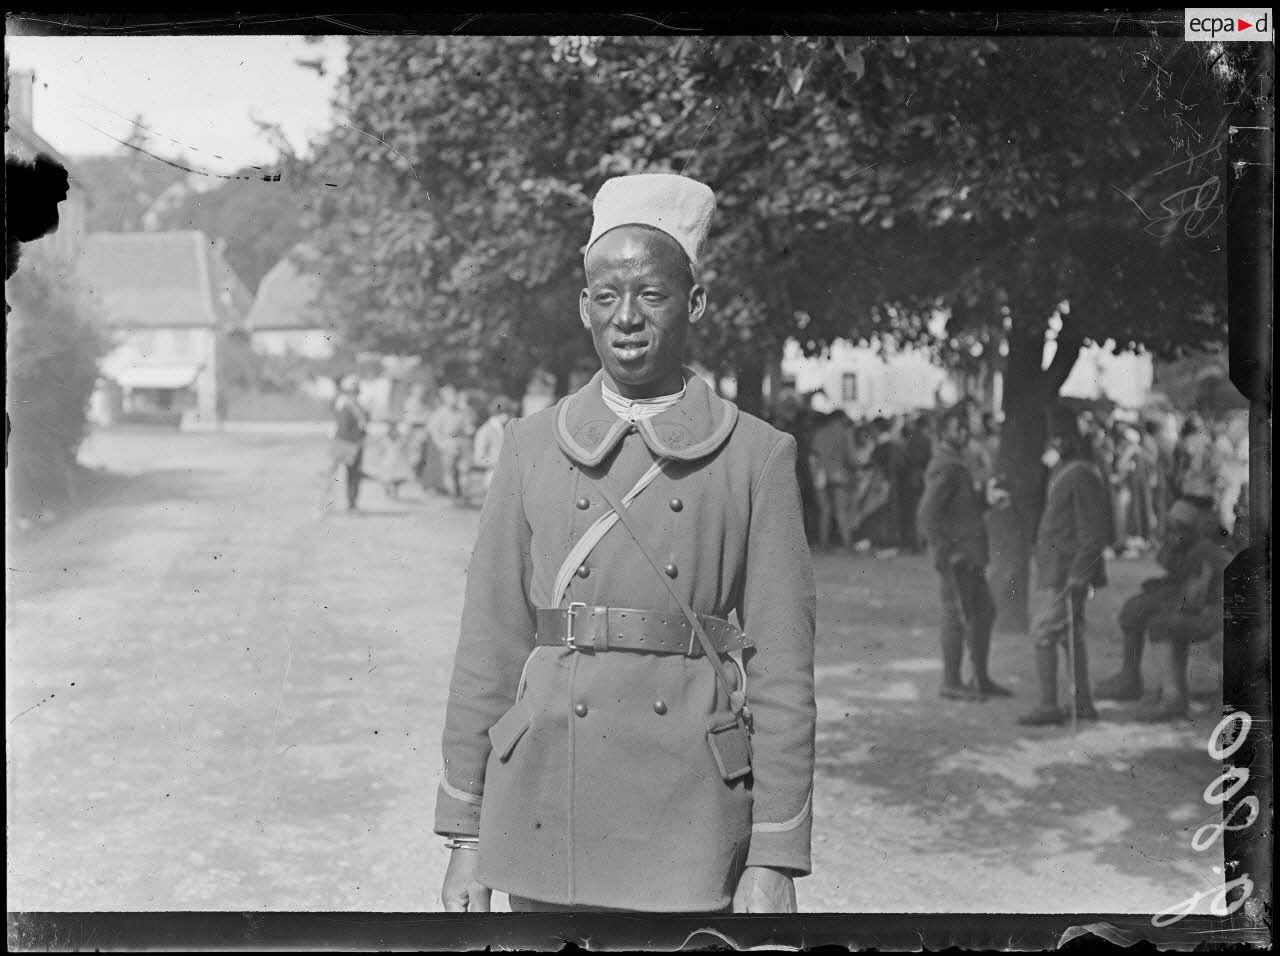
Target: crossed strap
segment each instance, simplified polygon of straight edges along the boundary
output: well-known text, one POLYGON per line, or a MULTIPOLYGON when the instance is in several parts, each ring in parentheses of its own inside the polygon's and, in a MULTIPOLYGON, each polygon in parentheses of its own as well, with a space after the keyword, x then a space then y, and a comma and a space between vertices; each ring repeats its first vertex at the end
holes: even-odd
MULTIPOLYGON (((750 713, 746 703, 745 690, 734 690, 729 674, 714 645, 708 636, 697 613, 693 610, 659 563, 644 545, 641 535, 625 503, 603 485, 595 481, 584 473, 583 477, 594 487, 611 507, 613 513, 632 537, 641 553, 654 570, 688 621, 703 650, 703 654, 714 667, 717 677, 730 701, 732 710, 750 726, 750 713)), ((659 459, 653 466, 659 470, 666 464, 666 459, 659 459)), ((634 487, 629 495, 633 498, 638 492, 634 487)))

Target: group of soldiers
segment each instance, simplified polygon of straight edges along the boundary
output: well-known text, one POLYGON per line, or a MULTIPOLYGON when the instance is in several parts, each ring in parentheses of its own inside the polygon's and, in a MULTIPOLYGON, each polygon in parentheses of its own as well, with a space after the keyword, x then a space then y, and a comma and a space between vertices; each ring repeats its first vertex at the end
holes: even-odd
MULTIPOLYGON (((1143 583, 1141 592, 1124 602, 1119 621, 1123 644, 1122 671, 1092 687, 1084 612, 1091 592, 1107 584, 1106 556, 1115 539, 1114 512, 1106 481, 1096 463, 1078 416, 1068 408, 1053 406, 1048 413, 1048 446, 1042 459, 1047 471, 1045 499, 1034 542, 1035 587, 1031 631, 1040 701, 1018 721, 1029 726, 1061 724, 1070 719, 1097 720, 1094 698, 1134 701, 1143 697, 1141 658, 1146 641, 1167 646, 1167 661, 1160 687, 1135 714, 1138 720, 1161 721, 1188 716, 1188 671, 1189 646, 1222 634, 1222 576, 1233 550, 1234 536, 1221 526, 1212 503, 1179 496, 1168 509, 1158 558, 1166 574, 1143 583), (1065 650, 1074 697, 1065 709, 1059 705, 1059 650, 1065 650)), ((969 446, 968 413, 959 407, 943 415, 917 518, 941 577, 943 696, 963 700, 1010 694, 991 680, 987 670, 994 606, 985 576, 989 555, 984 513, 992 502, 973 474, 965 452, 969 446), (970 683, 962 683, 959 669, 967 640, 974 676, 970 683)))
MULTIPOLYGON (((472 555, 443 733, 444 772, 437 792, 434 827, 452 851, 440 895, 447 911, 487 911, 494 889, 507 893, 512 911, 793 912, 796 879, 810 872, 816 708, 814 690, 815 587, 798 474, 804 467, 795 438, 723 399, 683 363, 687 336, 708 305, 696 271, 716 201, 709 187, 677 174, 636 174, 607 180, 595 198, 578 311, 602 365, 588 384, 543 411, 507 422, 472 555)), ((1020 722, 1042 726, 1095 717, 1085 641, 1085 609, 1091 591, 1106 584, 1105 551, 1115 540, 1109 495, 1074 414, 1057 407, 1049 413, 1046 501, 1035 542, 1037 594, 1033 631, 1040 701, 1020 722), (1058 656, 1066 648, 1076 696, 1059 706, 1058 656)), ((984 518, 999 496, 974 455, 968 407, 942 413, 914 514, 941 578, 943 696, 965 700, 1010 694, 987 671, 994 606, 986 577, 989 551, 984 518), (974 679, 961 679, 966 647, 974 679)), ((1170 647, 1168 672, 1155 713, 1162 719, 1187 711, 1186 649, 1221 626, 1222 541, 1205 508, 1181 499, 1170 508, 1163 562, 1168 573, 1124 606, 1125 668, 1096 693, 1125 698, 1141 695, 1140 658, 1147 640, 1170 647)))

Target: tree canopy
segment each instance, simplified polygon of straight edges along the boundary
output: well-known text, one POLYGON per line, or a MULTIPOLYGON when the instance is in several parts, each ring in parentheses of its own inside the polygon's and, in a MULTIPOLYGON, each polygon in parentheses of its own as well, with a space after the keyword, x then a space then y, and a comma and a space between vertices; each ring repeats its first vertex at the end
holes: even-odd
POLYGON ((592 195, 608 176, 641 171, 676 171, 707 181, 719 197, 703 276, 712 304, 692 339, 693 357, 719 373, 737 373, 739 405, 757 412, 762 374, 790 336, 813 354, 838 338, 920 342, 951 362, 997 361, 1004 370, 1006 424, 1001 454, 1014 499, 1005 549, 1017 567, 1007 590, 1025 593, 1025 544, 1037 515, 1044 404, 1054 398, 1088 340, 1170 356, 1225 337, 1225 210, 1232 196, 1225 155, 1232 103, 1255 92, 1231 50, 1156 38, 658 37, 385 37, 353 38, 339 96, 340 123, 305 170, 318 191, 312 210, 328 305, 337 323, 361 346, 423 355, 448 375, 494 380, 518 390, 536 365, 564 375, 590 352, 574 309, 592 195))
POLYGON ((314 207, 331 306, 354 337, 370 347, 435 355, 467 373, 493 367, 512 386, 539 364, 558 369, 587 351, 573 307, 593 193, 607 176, 645 170, 681 171, 712 184, 719 201, 705 275, 715 312, 698 328, 697 357, 726 372, 777 350, 789 335, 816 351, 837 337, 893 336, 951 349, 995 348, 1006 333, 1035 340, 1037 362, 1057 304, 1070 302, 1057 335, 1064 364, 1085 339, 1144 345, 1160 355, 1222 336, 1225 104, 1244 85, 1225 59, 1211 67, 1201 46, 1152 39, 757 37, 692 38, 388 37, 354 39, 338 105, 340 121, 306 173, 319 192, 314 207), (930 334, 929 319, 939 307, 952 316, 941 341, 930 334))

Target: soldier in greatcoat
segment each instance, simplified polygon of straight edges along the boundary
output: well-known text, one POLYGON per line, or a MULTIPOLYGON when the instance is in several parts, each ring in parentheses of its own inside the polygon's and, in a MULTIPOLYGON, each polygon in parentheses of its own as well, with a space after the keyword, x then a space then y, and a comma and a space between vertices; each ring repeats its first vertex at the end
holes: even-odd
POLYGON ((1031 634, 1035 650, 1040 699, 1038 706, 1017 721, 1025 725, 1063 724, 1068 716, 1058 705, 1058 646, 1066 648, 1074 668, 1075 708, 1078 719, 1098 719, 1091 693, 1085 631, 1085 606, 1091 589, 1107 584, 1103 552, 1115 536, 1107 486, 1090 455, 1073 412, 1057 404, 1048 411, 1049 440, 1043 462, 1050 469, 1044 504, 1035 539, 1036 586, 1031 634))
POLYGON ((940 417, 937 436, 924 478, 924 489, 916 516, 916 525, 930 548, 941 580, 941 644, 944 673, 939 695, 947 699, 969 700, 1010 696, 1011 692, 990 678, 988 663, 995 610, 985 571, 990 555, 985 520, 986 505, 983 489, 970 469, 966 453, 970 443, 969 410, 960 404, 948 410, 940 417), (972 683, 964 684, 961 676, 964 648, 967 642, 974 677, 972 683))
POLYGON ((694 271, 715 203, 709 187, 678 175, 647 174, 609 179, 596 197, 579 310, 603 366, 587 385, 550 408, 508 425, 472 557, 443 740, 445 769, 437 797, 435 827, 453 849, 441 896, 447 910, 488 910, 493 888, 508 893, 512 910, 615 909, 638 911, 794 911, 794 879, 810 872, 815 707, 813 685, 814 579, 801 516, 794 439, 738 409, 682 365, 686 336, 707 305, 694 271))

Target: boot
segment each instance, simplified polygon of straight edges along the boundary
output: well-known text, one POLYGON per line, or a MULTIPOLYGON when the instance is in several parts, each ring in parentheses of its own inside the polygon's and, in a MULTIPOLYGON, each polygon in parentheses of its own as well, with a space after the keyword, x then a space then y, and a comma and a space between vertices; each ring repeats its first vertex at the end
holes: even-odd
POLYGON ((943 665, 943 677, 938 696, 948 699, 969 701, 980 700, 982 695, 974 689, 963 684, 961 674, 963 651, 963 633, 959 624, 953 617, 955 609, 944 606, 943 611, 944 618, 941 630, 941 653, 943 665))
POLYGON ((1144 640, 1142 631, 1127 630, 1122 632, 1122 665, 1118 673, 1100 682, 1095 689, 1095 694, 1099 699, 1116 700, 1136 700, 1141 698, 1143 691, 1141 668, 1144 640))
POLYGON ((1077 633, 1075 641, 1074 655, 1076 694, 1076 715, 1079 720, 1098 720, 1098 714, 1093 704, 1090 682, 1086 644, 1083 636, 1077 633))
POLYGON ((992 680, 988 672, 988 661, 991 637, 991 626, 983 628, 976 623, 971 630, 970 641, 970 654, 974 675, 973 686, 983 697, 1009 697, 1014 695, 1011 691, 992 680))
POLYGON ((1017 722, 1023 726, 1062 725, 1067 717, 1058 705, 1057 668, 1057 649, 1053 645, 1045 647, 1037 646, 1035 650, 1037 675, 1041 699, 1039 705, 1032 711, 1018 718, 1017 722))
POLYGON ((1188 671, 1189 643, 1181 641, 1170 638, 1169 643, 1165 683, 1160 699, 1139 710, 1135 716, 1137 720, 1144 722, 1160 722, 1190 717, 1189 704, 1188 671))

